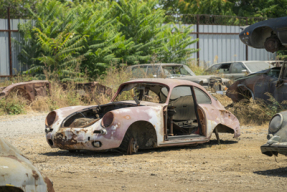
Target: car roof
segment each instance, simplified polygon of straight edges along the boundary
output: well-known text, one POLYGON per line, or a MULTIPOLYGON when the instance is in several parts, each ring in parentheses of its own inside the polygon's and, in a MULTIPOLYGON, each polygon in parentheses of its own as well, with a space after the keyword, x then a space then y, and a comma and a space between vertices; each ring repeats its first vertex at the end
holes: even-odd
POLYGON ((199 87, 200 85, 194 82, 193 82, 186 80, 182 80, 170 78, 140 78, 142 79, 138 79, 132 80, 124 83, 122 84, 135 83, 142 83, 158 83, 166 85, 169 87, 174 87, 178 85, 187 85, 199 87))
POLYGON ((263 60, 265 61, 259 60, 252 60, 250 61, 230 61, 218 63, 216 63, 210 66, 211 67, 214 65, 222 64, 231 63, 239 62, 248 63, 258 62, 262 62, 269 63, 267 62, 272 62, 274 61, 269 61, 263 60))
POLYGON ((148 66, 160 65, 169 66, 180 66, 185 64, 171 63, 156 63, 154 64, 140 64, 129 66, 130 67, 145 66, 143 65, 148 66))

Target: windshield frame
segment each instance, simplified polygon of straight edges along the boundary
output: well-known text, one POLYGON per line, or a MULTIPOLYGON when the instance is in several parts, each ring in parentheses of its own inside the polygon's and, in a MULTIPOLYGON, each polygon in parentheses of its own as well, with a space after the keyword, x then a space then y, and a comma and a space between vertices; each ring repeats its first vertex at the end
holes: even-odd
MULTIPOLYGON (((166 101, 162 103, 158 103, 150 101, 143 101, 146 102, 150 102, 156 104, 165 104, 169 101, 168 100, 170 94, 170 90, 171 88, 167 85, 162 83, 156 82, 150 82, 146 81, 148 82, 138 81, 140 82, 134 81, 136 82, 129 82, 121 84, 118 89, 116 93, 112 98, 110 102, 120 102, 133 101, 135 100, 131 100, 115 101, 115 100, 123 91, 125 87, 126 87, 133 84, 154 84, 159 85, 163 87, 167 88, 168 92, 168 95, 166 97, 166 101)), ((129 90, 126 91, 128 91, 132 90, 135 86, 133 86, 133 88, 129 90)), ((140 100, 140 102, 142 101, 144 100, 140 100)), ((152 89, 151 91, 153 92, 152 89)))
POLYGON ((162 65, 162 70, 164 75, 173 77, 177 77, 177 74, 173 74, 169 72, 169 74, 166 74, 164 71, 165 67, 178 67, 178 69, 183 68, 187 71, 188 74, 189 72, 189 75, 185 75, 179 74, 181 76, 196 76, 194 72, 187 66, 183 64, 181 65, 162 65))

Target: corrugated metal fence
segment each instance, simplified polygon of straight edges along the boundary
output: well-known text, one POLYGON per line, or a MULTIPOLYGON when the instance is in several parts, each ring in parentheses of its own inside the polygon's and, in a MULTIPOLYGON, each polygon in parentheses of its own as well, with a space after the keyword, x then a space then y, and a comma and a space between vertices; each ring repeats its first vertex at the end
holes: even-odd
POLYGON ((14 75, 21 71, 24 71, 28 69, 28 66, 23 66, 22 67, 21 62, 18 61, 17 57, 19 53, 21 48, 17 43, 17 41, 20 41, 20 35, 18 31, 18 24, 26 22, 28 20, 18 19, 10 19, 10 28, 9 30, 8 20, 6 19, 0 19, 0 72, 0 77, 7 77, 11 75, 11 71, 13 75, 14 75), (11 35, 11 41, 9 42, 9 32, 11 35), (11 44, 11 49, 9 44, 10 42, 11 44), (11 52, 11 58, 10 55, 10 50, 11 52))
POLYGON ((276 54, 268 52, 264 49, 255 49, 247 46, 241 42, 238 35, 241 31, 240 26, 212 25, 199 25, 197 28, 197 25, 193 25, 193 33, 190 35, 194 38, 199 38, 199 44, 192 44, 189 48, 197 48, 197 46, 200 50, 195 58, 199 59, 201 65, 209 66, 215 63, 231 61, 252 60, 275 60, 276 54), (198 33, 196 32, 198 28, 198 33))
MULTIPOLYGON (((238 36, 241 30, 239 26, 222 25, 206 24, 199 24, 198 22, 192 26, 193 30, 192 34, 189 34, 194 38, 199 38, 199 42, 191 45, 190 48, 198 48, 201 50, 192 57, 199 59, 200 65, 209 66, 212 64, 219 62, 235 61, 246 60, 275 60, 275 54, 269 53, 263 49, 256 49, 249 47, 245 46, 240 40, 238 36)), ((17 57, 21 48, 16 42, 20 40, 20 35, 18 31, 18 24, 26 22, 28 20, 18 19, 10 19, 10 28, 9 25, 8 19, 0 19, 0 77, 7 77, 11 75, 14 75, 18 72, 27 70, 28 66, 22 66, 17 57), (11 36, 11 47, 9 44, 9 33, 11 36)))

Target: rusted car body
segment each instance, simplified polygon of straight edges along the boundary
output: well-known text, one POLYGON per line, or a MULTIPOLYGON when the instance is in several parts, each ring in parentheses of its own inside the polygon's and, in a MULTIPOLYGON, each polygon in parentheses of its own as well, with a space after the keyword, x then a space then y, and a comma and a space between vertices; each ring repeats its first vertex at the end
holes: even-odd
POLYGON ((259 22, 254 24, 247 27, 241 32, 239 36, 242 42, 247 45, 252 47, 261 49, 264 48, 268 51, 271 52, 275 52, 279 50, 286 50, 287 44, 286 27, 287 17, 281 17, 279 18, 270 19, 268 20, 259 22))
POLYGON ((287 111, 284 111, 277 114, 273 117, 272 118, 269 124, 269 126, 267 138, 268 139, 267 143, 261 146, 261 152, 266 155, 271 156, 273 155, 277 156, 279 154, 287 155, 287 133, 286 135, 287 129, 287 111))
MULTIPOLYGON (((50 81, 44 80, 35 80, 31 81, 18 83, 13 84, 6 87, 0 87, 0 99, 8 96, 12 93, 16 93, 21 96, 30 101, 34 101, 37 96, 42 96, 44 97, 50 95, 51 85, 50 81)), ((81 83, 75 83, 74 86, 75 91, 79 94, 84 97, 90 94, 90 98, 94 99, 95 98, 95 94, 104 94, 110 96, 112 95, 112 91, 111 88, 105 86, 100 84, 99 83, 94 81, 95 82, 81 83)), ((68 85, 66 84, 62 84, 63 90, 67 89, 68 85)))
POLYGON ((200 85, 186 80, 166 79, 157 78, 159 79, 139 79, 130 81, 122 84, 112 99, 110 103, 97 106, 78 106, 68 107, 56 110, 49 113, 46 118, 45 125, 46 138, 50 147, 64 149, 72 151, 79 150, 91 150, 96 151, 112 149, 117 149, 125 153, 130 154, 137 152, 138 149, 193 144, 208 142, 214 131, 218 137, 218 132, 231 133, 236 137, 240 137, 240 127, 238 119, 228 111, 200 85))
MULTIPOLYGON (((112 96, 112 89, 101 84, 95 81, 91 82, 85 83, 75 83, 74 86, 75 91, 80 95, 84 97, 89 95, 93 100, 95 98, 95 94, 104 94, 108 96, 112 96)), ((62 84, 63 89, 66 90, 68 86, 67 84, 62 84)))
POLYGON ((287 74, 285 69, 281 74, 280 72, 282 68, 280 67, 274 67, 269 69, 258 72, 239 79, 232 84, 227 91, 226 95, 231 98, 233 102, 238 102, 243 99, 251 99, 249 98, 258 99, 262 99, 266 101, 271 98, 265 93, 269 93, 280 103, 285 100, 287 100, 287 74))
POLYGON ((49 92, 51 85, 49 81, 45 80, 37 80, 32 81, 24 82, 12 84, 6 87, 1 87, 0 90, 0 99, 6 97, 11 93, 14 92, 22 96, 28 100, 31 101, 35 100, 36 96, 46 96, 50 93, 49 92))
POLYGON ((30 191, 38 192, 54 192, 53 185, 51 181, 45 176, 40 173, 37 168, 33 166, 31 162, 26 158, 14 147, 7 142, 2 138, 0 138, 0 192, 32 192, 30 191))

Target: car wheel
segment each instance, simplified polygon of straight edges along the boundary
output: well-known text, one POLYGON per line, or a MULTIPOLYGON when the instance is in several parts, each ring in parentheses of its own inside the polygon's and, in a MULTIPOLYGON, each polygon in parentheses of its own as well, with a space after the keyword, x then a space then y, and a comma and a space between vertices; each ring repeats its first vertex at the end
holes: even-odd
POLYGON ((130 155, 134 153, 137 153, 139 148, 139 146, 136 138, 135 138, 130 130, 128 130, 125 135, 123 140, 119 148, 119 149, 122 153, 130 155))

